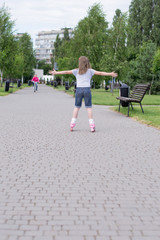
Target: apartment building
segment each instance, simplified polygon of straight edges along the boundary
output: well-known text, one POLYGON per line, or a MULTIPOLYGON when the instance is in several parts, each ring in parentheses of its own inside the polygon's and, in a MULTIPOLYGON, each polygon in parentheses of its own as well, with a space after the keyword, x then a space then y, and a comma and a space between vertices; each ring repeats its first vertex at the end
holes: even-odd
MULTIPOLYGON (((54 48, 54 43, 56 40, 57 35, 59 34, 59 37, 62 38, 63 38, 65 29, 63 29, 59 30, 43 31, 42 31, 38 33, 37 38, 35 40, 35 45, 36 59, 39 60, 44 60, 47 62, 45 63, 51 64, 51 59, 53 56, 52 52, 54 48)), ((69 35, 71 38, 72 32, 73 30, 69 28, 68 29, 69 35)))

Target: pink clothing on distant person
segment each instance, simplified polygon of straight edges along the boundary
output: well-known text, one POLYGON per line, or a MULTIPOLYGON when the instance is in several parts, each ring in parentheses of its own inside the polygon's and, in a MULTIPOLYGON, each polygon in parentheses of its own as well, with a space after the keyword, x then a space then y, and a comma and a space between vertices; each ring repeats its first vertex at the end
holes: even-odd
POLYGON ((33 77, 32 80, 34 82, 39 82, 39 78, 37 77, 33 77))

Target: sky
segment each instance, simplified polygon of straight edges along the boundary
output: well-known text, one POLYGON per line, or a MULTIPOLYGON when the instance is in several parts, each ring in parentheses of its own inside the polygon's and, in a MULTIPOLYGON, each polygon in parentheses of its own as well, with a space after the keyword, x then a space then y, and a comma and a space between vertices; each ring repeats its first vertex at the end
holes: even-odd
POLYGON ((80 20, 87 16, 88 9, 96 3, 101 3, 102 9, 106 16, 106 20, 111 24, 116 11, 114 10, 119 9, 123 12, 127 12, 129 10, 129 6, 132 0, 103 0, 99 1, 93 0, 19 0, 1 0, 0 8, 4 4, 8 8, 11 15, 11 19, 15 21, 15 32, 22 33, 26 32, 31 35, 32 40, 34 45, 38 32, 48 30, 58 30, 65 27, 70 27, 74 29, 77 25, 80 20))

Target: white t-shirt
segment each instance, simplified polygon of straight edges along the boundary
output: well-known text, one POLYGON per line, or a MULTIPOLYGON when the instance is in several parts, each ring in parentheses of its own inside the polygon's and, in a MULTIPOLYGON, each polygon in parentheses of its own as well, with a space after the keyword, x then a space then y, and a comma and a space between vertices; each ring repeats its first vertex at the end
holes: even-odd
POLYGON ((79 72, 79 69, 73 69, 72 72, 73 74, 76 78, 77 83, 77 87, 90 87, 90 83, 93 75, 94 75, 95 71, 94 69, 88 69, 86 73, 80 75, 78 72, 79 72))

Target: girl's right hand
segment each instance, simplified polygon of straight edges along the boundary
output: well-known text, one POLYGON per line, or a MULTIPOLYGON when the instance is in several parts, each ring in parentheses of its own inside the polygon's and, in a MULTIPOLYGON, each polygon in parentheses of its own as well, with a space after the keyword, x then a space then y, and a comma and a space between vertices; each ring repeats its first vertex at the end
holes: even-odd
POLYGON ((52 74, 55 75, 56 74, 56 70, 53 69, 52 74))
POLYGON ((52 69, 54 70, 50 70, 49 73, 50 74, 54 75, 55 73, 56 75, 56 70, 52 69))

